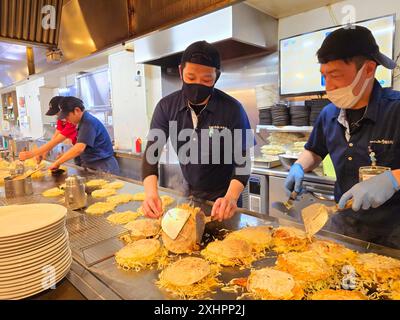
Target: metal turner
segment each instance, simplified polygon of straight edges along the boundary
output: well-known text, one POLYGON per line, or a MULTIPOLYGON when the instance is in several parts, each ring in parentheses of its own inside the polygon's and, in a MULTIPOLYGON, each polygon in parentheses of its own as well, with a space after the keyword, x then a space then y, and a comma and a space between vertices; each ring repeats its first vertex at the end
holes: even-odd
POLYGON ((332 206, 327 206, 323 204, 319 203, 315 203, 305 208, 301 212, 306 232, 309 239, 310 239, 323 228, 329 219, 330 216, 351 208, 353 202, 351 198, 346 204, 344 209, 339 209, 338 205, 332 206))

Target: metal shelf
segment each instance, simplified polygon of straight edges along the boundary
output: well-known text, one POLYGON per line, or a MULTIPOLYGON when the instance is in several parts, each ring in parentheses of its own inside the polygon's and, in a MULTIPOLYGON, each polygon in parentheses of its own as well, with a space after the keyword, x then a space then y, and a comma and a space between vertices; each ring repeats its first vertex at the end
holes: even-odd
POLYGON ((285 126, 279 127, 271 125, 258 125, 256 128, 256 132, 258 133, 263 130, 269 131, 272 132, 293 132, 310 133, 313 129, 313 127, 311 126, 285 126))
POLYGON ((110 105, 95 105, 97 106, 93 106, 87 107, 88 112, 89 111, 92 110, 107 110, 112 109, 112 106, 110 105))

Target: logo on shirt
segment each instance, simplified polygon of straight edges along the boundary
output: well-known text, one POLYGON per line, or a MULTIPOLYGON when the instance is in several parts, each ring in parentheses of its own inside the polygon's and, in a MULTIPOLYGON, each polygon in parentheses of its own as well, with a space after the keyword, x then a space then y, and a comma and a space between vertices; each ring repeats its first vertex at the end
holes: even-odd
POLYGON ((381 139, 379 140, 374 140, 370 141, 370 144, 376 144, 389 145, 393 145, 394 143, 394 141, 392 140, 387 140, 381 139))
POLYGON ((209 137, 212 137, 214 135, 215 131, 217 131, 227 129, 227 127, 223 126, 209 126, 209 137))

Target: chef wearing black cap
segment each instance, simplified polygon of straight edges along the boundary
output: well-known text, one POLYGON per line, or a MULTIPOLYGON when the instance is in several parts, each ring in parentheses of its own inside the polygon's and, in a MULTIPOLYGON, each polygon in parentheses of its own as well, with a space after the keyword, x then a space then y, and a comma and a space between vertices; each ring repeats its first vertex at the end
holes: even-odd
POLYGON ((55 161, 49 169, 58 169, 61 164, 79 156, 83 167, 94 170, 115 174, 119 174, 119 168, 118 163, 114 156, 114 152, 110 136, 102 123, 96 118, 85 110, 83 103, 80 99, 73 97, 66 97, 60 101, 60 107, 61 111, 59 115, 59 119, 64 119, 68 122, 78 127, 77 143, 61 157, 55 161))
POLYGON ((152 118, 148 144, 146 150, 143 162, 142 173, 146 196, 143 204, 143 208, 147 216, 157 218, 162 214, 162 205, 157 191, 158 169, 158 162, 162 148, 169 137, 178 155, 183 175, 187 183, 187 191, 189 195, 216 202, 212 210, 212 215, 220 221, 232 217, 236 210, 240 196, 249 178, 250 166, 248 149, 254 144, 254 138, 251 134, 249 120, 242 106, 237 100, 214 87, 220 75, 220 57, 218 51, 210 44, 205 41, 199 41, 192 44, 184 51, 179 69, 183 85, 181 90, 177 91, 162 99, 156 107, 152 118), (226 135, 227 137, 219 140, 217 136, 226 135), (187 146, 194 146, 189 151, 187 146), (151 137, 154 132, 157 138, 151 137))
MULTIPOLYGON (((56 131, 50 141, 44 145, 39 148, 35 149, 31 151, 24 151, 19 154, 19 159, 22 161, 32 158, 36 157, 39 161, 43 158, 45 158, 45 155, 59 144, 64 142, 68 139, 74 146, 76 143, 78 135, 76 125, 69 123, 65 120, 57 119, 56 131)), ((60 112, 60 102, 65 97, 59 96, 55 96, 50 100, 49 105, 49 109, 46 113, 47 116, 59 116, 60 112)), ((74 159, 76 165, 80 165, 80 161, 79 157, 74 159)))
POLYGON ((321 72, 326 81, 327 97, 333 102, 324 108, 319 117, 303 153, 292 167, 286 182, 287 194, 294 190, 300 193, 304 173, 313 170, 329 154, 332 159, 337 177, 335 188, 335 196, 340 208, 344 207, 347 201, 353 200, 352 209, 333 216, 327 228, 350 236, 396 248, 400 248, 400 155, 400 92, 387 88, 383 88, 375 78, 377 65, 390 69, 396 69, 396 63, 381 53, 370 30, 360 26, 350 26, 335 31, 328 35, 317 54, 321 67, 321 72))

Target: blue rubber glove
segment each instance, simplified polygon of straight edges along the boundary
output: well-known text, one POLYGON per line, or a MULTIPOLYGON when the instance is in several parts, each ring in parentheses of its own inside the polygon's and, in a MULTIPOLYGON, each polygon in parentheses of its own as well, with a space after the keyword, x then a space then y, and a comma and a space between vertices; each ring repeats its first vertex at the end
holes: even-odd
POLYGON ((353 186, 350 190, 343 195, 340 200, 338 205, 340 209, 344 208, 347 201, 353 199, 352 209, 355 211, 359 211, 360 209, 367 210, 371 208, 376 208, 380 206, 390 199, 394 194, 396 192, 400 190, 400 186, 390 170, 353 186))
POLYGON ((296 163, 292 165, 287 178, 286 178, 284 186, 285 187, 285 191, 288 197, 290 197, 291 193, 294 191, 300 194, 302 190, 302 184, 304 177, 304 172, 303 167, 298 163, 296 163))

